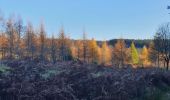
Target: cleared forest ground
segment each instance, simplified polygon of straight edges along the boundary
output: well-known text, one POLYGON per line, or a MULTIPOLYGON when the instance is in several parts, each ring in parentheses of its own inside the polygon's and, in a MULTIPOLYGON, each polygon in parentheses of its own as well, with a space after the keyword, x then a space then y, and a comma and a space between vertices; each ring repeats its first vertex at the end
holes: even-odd
POLYGON ((34 61, 22 60, 19 61, 15 60, 10 61, 2 61, 2 64, 0 66, 0 100, 170 100, 170 71, 165 71, 161 69, 153 68, 149 68, 141 69, 143 68, 134 69, 130 67, 123 68, 111 67, 107 67, 90 64, 86 64, 79 62, 72 62, 74 61, 66 62, 59 62, 54 65, 50 63, 43 63, 34 61))

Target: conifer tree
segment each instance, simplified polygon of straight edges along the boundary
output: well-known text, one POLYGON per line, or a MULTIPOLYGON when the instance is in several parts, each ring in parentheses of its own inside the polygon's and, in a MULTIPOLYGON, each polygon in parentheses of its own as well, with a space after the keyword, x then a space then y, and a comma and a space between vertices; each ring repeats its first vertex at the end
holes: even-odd
POLYGON ((40 45, 40 58, 42 61, 45 60, 46 50, 45 51, 46 47, 46 34, 45 30, 44 25, 42 22, 40 25, 39 37, 40 45))
POLYGON ((79 58, 77 56, 77 51, 76 44, 74 43, 70 45, 72 46, 70 47, 71 49, 71 54, 74 59, 75 59, 79 58))
POLYGON ((133 41, 131 44, 131 54, 132 64, 138 64, 139 62, 139 56, 136 48, 133 41))
POLYGON ((25 39, 24 37, 25 41, 25 44, 26 56, 32 59, 34 58, 34 54, 35 54, 37 46, 36 48, 37 45, 36 44, 37 38, 36 40, 36 35, 35 35, 33 27, 31 23, 29 22, 27 26, 26 27, 25 39))
POLYGON ((51 42, 51 58, 53 63, 55 64, 56 63, 57 55, 57 45, 55 40, 54 35, 52 35, 51 42))
POLYGON ((102 44, 101 53, 101 63, 104 64, 104 65, 109 63, 111 59, 111 53, 110 49, 107 44, 105 40, 102 44))
POLYGON ((59 53, 59 59, 63 61, 71 60, 72 58, 72 53, 71 49, 70 45, 71 47, 71 42, 69 38, 69 37, 66 36, 64 32, 64 31, 63 27, 60 32, 58 38, 60 39, 58 39, 59 53))
POLYGON ((92 64, 93 63, 98 63, 98 55, 99 57, 98 52, 98 47, 97 43, 93 38, 91 41, 90 39, 89 46, 89 52, 92 64))
POLYGON ((126 45, 123 39, 119 39, 121 40, 117 40, 117 42, 114 47, 113 50, 113 55, 111 56, 114 56, 114 63, 119 67, 123 67, 123 66, 126 62, 127 54, 127 50, 126 45))
POLYGON ((75 41, 75 47, 74 45, 75 49, 75 52, 76 58, 80 60, 81 59, 82 51, 83 47, 82 49, 83 45, 83 44, 80 40, 76 40, 78 41, 75 41))
POLYGON ((8 45, 8 43, 7 36, 3 33, 1 33, 0 36, 0 48, 1 52, 0 50, 1 55, 0 53, 0 59, 6 58, 5 57, 8 45))
POLYGON ((14 39, 15 41, 14 36, 15 32, 14 27, 14 22, 12 18, 9 18, 6 23, 6 32, 8 40, 8 48, 9 54, 9 58, 13 58, 14 48, 14 39))
POLYGON ((21 18, 22 17, 18 17, 16 21, 14 27, 15 25, 15 27, 17 38, 16 46, 14 47, 16 47, 16 51, 15 52, 18 56, 20 59, 21 55, 21 51, 22 53, 21 46, 21 40, 23 29, 23 22, 21 18))
POLYGON ((149 57, 149 61, 153 64, 156 65, 156 62, 158 58, 157 53, 156 49, 155 51, 155 46, 153 41, 151 42, 150 42, 148 50, 149 57))
POLYGON ((146 46, 144 46, 141 53, 140 58, 142 65, 142 66, 147 65, 149 64, 148 58, 149 60, 148 53, 148 48, 147 50, 146 46))
POLYGON ((85 35, 87 35, 85 31, 83 33, 83 45, 82 43, 83 47, 82 49, 83 51, 82 50, 83 58, 84 62, 88 60, 87 59, 88 53, 87 55, 88 51, 88 45, 87 36, 85 35))

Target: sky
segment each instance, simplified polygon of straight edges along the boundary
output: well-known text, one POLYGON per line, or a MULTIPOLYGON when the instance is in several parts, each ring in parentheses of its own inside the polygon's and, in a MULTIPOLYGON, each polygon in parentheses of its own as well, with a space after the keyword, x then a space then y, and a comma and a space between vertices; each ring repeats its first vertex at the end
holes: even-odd
POLYGON ((148 39, 152 38, 159 26, 162 24, 170 21, 170 9, 169 11, 166 9, 169 4, 170 6, 170 0, 0 0, 0 9, 3 14, 5 18, 7 18, 12 15, 21 16, 25 24, 29 21, 33 22, 34 27, 38 28, 41 21, 43 20, 48 36, 55 35, 56 37, 62 27, 64 28, 65 32, 69 36, 74 39, 82 39, 82 34, 84 30, 87 34, 88 38, 94 38, 98 40, 107 40, 117 38, 140 39, 148 39))

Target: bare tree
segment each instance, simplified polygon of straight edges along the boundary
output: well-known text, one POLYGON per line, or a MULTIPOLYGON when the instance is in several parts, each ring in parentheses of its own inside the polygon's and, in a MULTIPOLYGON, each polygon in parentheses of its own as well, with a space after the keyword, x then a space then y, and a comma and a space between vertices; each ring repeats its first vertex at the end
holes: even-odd
POLYGON ((157 49, 158 55, 158 60, 159 58, 159 53, 161 53, 161 55, 164 61, 164 67, 166 62, 166 70, 170 69, 169 68, 170 53, 170 29, 169 31, 170 27, 170 23, 165 23, 167 24, 163 24, 163 25, 159 27, 157 34, 156 32, 154 43, 156 44, 155 47, 156 51, 157 49))

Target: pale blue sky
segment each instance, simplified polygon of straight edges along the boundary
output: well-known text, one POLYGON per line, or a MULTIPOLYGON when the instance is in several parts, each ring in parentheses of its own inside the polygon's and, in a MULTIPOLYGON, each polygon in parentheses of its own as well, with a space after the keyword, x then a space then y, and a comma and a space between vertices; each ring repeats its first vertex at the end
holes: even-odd
POLYGON ((167 13, 170 12, 166 8, 169 3, 170 5, 170 0, 0 0, 0 8, 6 18, 11 14, 15 13, 17 15, 21 15, 24 21, 24 22, 31 21, 36 28, 42 19, 43 19, 46 26, 46 30, 49 36, 53 33, 58 34, 61 27, 63 25, 66 33, 70 35, 71 38, 77 39, 82 37, 83 28, 85 27, 87 33, 89 38, 95 37, 98 40, 106 40, 114 38, 121 38, 119 37, 128 38, 135 38, 137 39, 152 38, 157 29, 160 24, 170 21, 170 15, 167 13))

